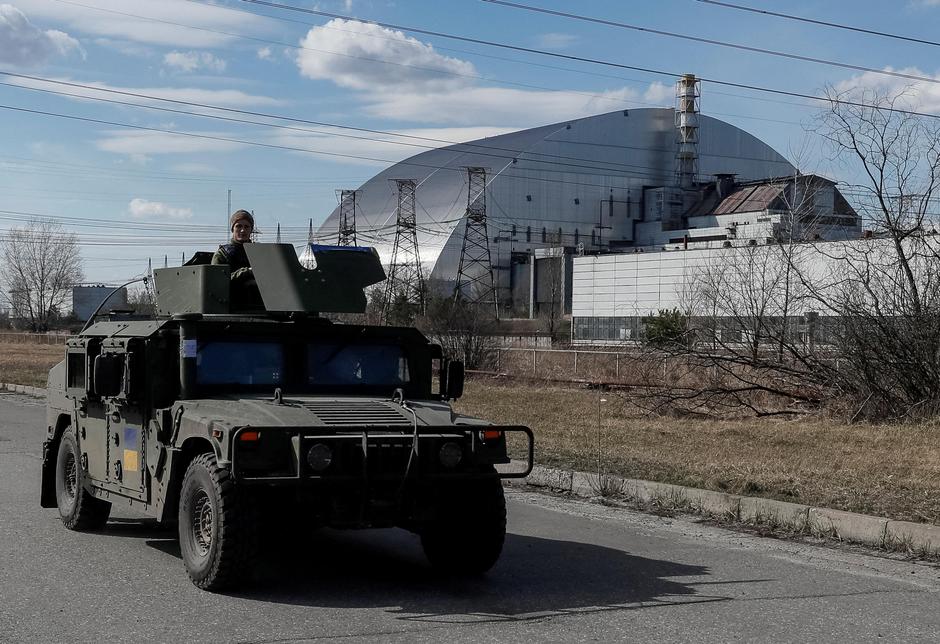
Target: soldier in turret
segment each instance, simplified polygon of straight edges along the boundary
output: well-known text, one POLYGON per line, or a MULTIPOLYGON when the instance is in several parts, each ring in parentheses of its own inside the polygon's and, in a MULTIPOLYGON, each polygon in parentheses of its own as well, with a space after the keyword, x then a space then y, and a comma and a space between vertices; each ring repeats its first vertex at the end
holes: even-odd
POLYGON ((234 212, 230 218, 230 229, 232 236, 230 242, 219 246, 212 258, 211 263, 228 265, 231 271, 232 293, 232 302, 233 308, 245 310, 258 309, 264 309, 244 245, 252 242, 252 236, 255 231, 253 215, 246 210, 241 209, 234 212))
POLYGON ((225 264, 230 266, 232 281, 239 281, 249 278, 251 270, 244 244, 252 242, 252 235, 254 231, 254 219, 251 213, 243 209, 234 212, 230 218, 230 231, 232 235, 230 242, 219 246, 212 258, 211 264, 225 264))

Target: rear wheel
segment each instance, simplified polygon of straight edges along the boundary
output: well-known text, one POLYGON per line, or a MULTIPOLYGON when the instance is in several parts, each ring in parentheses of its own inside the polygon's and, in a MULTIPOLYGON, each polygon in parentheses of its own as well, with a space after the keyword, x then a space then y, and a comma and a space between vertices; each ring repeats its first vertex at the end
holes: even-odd
POLYGON ((189 577, 197 587, 207 590, 220 590, 234 586, 246 577, 254 558, 256 542, 250 504, 243 495, 239 495, 229 471, 218 467, 214 454, 203 454, 196 457, 188 466, 182 483, 179 506, 178 525, 181 553, 189 577))
POLYGON ((505 538, 506 524, 506 509, 502 483, 497 479, 487 479, 469 483, 462 483, 440 491, 436 505, 435 518, 420 530, 422 544, 425 554, 434 568, 446 574, 467 575, 482 574, 491 568, 500 556, 505 538))
POLYGON ((73 429, 68 426, 61 437, 57 454, 55 477, 55 486, 57 505, 62 522, 69 529, 78 531, 99 529, 106 524, 111 508, 111 503, 93 497, 83 488, 83 474, 77 438, 73 429))

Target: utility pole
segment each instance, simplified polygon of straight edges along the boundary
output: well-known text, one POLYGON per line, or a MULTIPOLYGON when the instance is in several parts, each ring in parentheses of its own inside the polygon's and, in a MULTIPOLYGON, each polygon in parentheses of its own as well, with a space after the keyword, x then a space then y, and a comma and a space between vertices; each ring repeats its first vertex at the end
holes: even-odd
POLYGON ((281 244, 281 234, 280 225, 278 221, 277 225, 276 234, 276 238, 275 243, 281 244))
POLYGON ((340 246, 357 246, 356 233, 356 222, 355 215, 357 190, 340 190, 340 197, 339 231, 337 244, 340 246))
POLYGON ((226 234, 224 239, 227 240, 231 232, 228 225, 232 213, 231 204, 231 196, 232 192, 230 188, 227 191, 228 196, 227 205, 227 212, 225 217, 226 225, 226 234))
POLYGON ((498 319, 498 305, 487 228, 486 197, 486 169, 481 167, 468 167, 468 203, 465 218, 466 222, 454 293, 455 303, 462 297, 471 303, 492 306, 493 313, 498 319))
POLYGON ((383 307, 383 320, 388 324, 396 304, 403 301, 411 305, 416 305, 423 314, 425 303, 425 290, 416 231, 416 181, 409 179, 395 179, 398 190, 398 203, 396 233, 388 276, 385 289, 383 307))

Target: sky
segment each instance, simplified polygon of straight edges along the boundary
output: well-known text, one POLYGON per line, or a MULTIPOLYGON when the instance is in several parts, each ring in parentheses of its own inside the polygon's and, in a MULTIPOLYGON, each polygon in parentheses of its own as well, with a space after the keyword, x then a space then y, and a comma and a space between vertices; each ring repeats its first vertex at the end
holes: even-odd
MULTIPOLYGON (((795 21, 698 0, 519 0, 524 4, 630 24, 645 31, 542 14, 480 0, 282 0, 273 4, 333 13, 334 18, 244 0, 0 0, 0 236, 34 217, 54 217, 79 238, 87 282, 115 284, 145 272, 149 258, 155 268, 226 241, 229 191, 232 207, 254 210, 263 241, 273 241, 279 224, 283 241, 299 244, 336 207, 338 190, 357 187, 386 166, 436 145, 467 140, 627 108, 675 106, 675 75, 690 72, 707 79, 819 96, 827 85, 839 89, 870 87, 893 92, 908 87, 919 111, 940 114, 940 45, 912 42, 795 21), (855 68, 816 63, 648 32, 655 30, 838 62, 855 68), (431 35, 414 29, 644 68, 644 72, 431 35), (928 79, 911 80, 878 72, 888 70, 928 79)), ((701 111, 752 133, 805 170, 844 180, 847 170, 811 133, 820 102, 706 82, 702 83, 701 111)), ((940 0, 777 1, 734 0, 734 4, 927 40, 940 41, 940 0)))

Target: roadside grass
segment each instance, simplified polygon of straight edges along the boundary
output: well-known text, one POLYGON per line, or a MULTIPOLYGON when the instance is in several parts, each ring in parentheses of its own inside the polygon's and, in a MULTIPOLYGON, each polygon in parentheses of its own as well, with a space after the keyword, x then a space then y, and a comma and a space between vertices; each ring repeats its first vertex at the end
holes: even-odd
POLYGON ((38 387, 45 387, 49 369, 65 358, 65 347, 61 345, 50 345, 19 343, 0 343, 0 382, 5 382, 38 387))
MULTIPOLYGON (((902 425, 849 425, 825 418, 716 420, 693 417, 680 418, 650 417, 636 407, 624 393, 481 378, 468 379, 464 397, 457 402, 458 411, 500 423, 528 425, 535 431, 537 464, 599 473, 600 484, 612 475, 663 482, 889 517, 894 519, 940 524, 940 422, 902 425)), ((64 357, 64 346, 0 343, 0 381, 44 387, 48 370, 64 357)))
POLYGON ((716 420, 700 418, 649 417, 632 405, 625 395, 607 391, 545 386, 476 378, 467 382, 465 396, 456 404, 459 411, 500 423, 529 425, 536 435, 536 460, 540 465, 573 469, 615 475, 780 500, 918 522, 940 524, 940 423, 901 425, 849 425, 824 418, 791 420, 769 419, 716 420))

